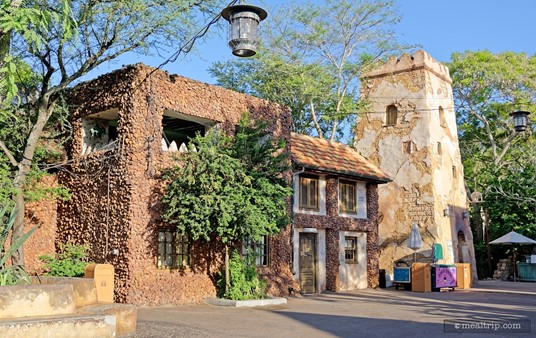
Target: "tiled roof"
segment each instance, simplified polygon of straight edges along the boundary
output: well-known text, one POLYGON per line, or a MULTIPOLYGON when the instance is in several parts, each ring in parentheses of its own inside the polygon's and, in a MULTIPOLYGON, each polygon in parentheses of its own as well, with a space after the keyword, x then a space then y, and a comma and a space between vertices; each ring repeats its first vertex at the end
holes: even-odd
POLYGON ((357 177, 378 182, 387 182, 391 181, 388 175, 353 149, 343 144, 299 134, 291 133, 291 154, 294 164, 310 169, 357 177))

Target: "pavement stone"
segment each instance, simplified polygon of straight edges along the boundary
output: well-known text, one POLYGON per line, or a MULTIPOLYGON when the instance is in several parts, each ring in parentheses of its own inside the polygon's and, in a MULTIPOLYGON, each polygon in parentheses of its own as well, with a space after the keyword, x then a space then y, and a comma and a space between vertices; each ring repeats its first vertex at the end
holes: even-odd
POLYGON ((342 293, 328 293, 291 297, 285 305, 269 306, 253 308, 238 308, 222 307, 204 304, 200 305, 170 306, 154 308, 139 308, 138 313, 138 326, 136 334, 129 336, 135 338, 158 337, 380 337, 518 337, 536 337, 536 283, 514 282, 482 281, 475 289, 441 292, 418 293, 390 288, 386 289, 368 289, 342 293), (529 332, 515 333, 508 331, 489 333, 447 333, 444 320, 469 320, 474 323, 525 320, 524 325, 528 324, 529 332))

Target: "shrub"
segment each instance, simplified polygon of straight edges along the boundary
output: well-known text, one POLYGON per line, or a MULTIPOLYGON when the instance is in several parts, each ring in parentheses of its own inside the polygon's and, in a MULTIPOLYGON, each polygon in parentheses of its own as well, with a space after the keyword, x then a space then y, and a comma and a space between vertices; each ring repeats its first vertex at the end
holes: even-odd
POLYGON ((37 225, 20 237, 13 243, 12 243, 7 251, 5 250, 9 235, 15 221, 17 213, 16 209, 9 206, 4 206, 0 211, 0 286, 20 284, 31 284, 31 281, 23 266, 17 265, 12 265, 10 266, 6 265, 7 261, 11 256, 30 236, 38 227, 37 225))
POLYGON ((82 277, 85 272, 85 268, 89 262, 87 262, 87 252, 89 248, 87 246, 71 244, 70 242, 60 246, 60 252, 53 256, 47 255, 37 257, 43 262, 46 263, 44 267, 45 271, 44 275, 50 276, 73 277, 82 277))
POLYGON ((233 300, 241 300, 262 299, 266 298, 266 282, 258 276, 253 260, 247 260, 239 255, 237 251, 234 251, 229 261, 229 265, 230 285, 229 290, 225 293, 225 276, 221 272, 218 284, 218 297, 233 300))

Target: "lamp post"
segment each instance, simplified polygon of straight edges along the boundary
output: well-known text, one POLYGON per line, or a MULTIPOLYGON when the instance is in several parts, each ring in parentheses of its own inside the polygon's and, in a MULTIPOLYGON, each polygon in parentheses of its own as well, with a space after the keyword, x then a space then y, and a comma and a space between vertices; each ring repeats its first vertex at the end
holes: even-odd
POLYGON ((523 111, 519 110, 512 113, 510 115, 513 119, 515 131, 518 132, 522 132, 526 130, 527 129, 528 121, 528 116, 531 112, 523 111))
POLYGON ((267 12, 263 9, 255 6, 240 4, 227 7, 221 13, 222 17, 230 23, 229 38, 229 45, 232 49, 232 53, 236 56, 241 57, 249 57, 256 54, 256 48, 258 37, 258 24, 267 17, 267 12))

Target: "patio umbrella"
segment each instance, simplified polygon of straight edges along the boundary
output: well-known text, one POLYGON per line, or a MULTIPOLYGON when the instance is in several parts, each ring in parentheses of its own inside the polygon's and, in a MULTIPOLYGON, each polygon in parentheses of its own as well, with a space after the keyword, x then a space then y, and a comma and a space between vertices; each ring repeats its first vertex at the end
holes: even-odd
POLYGON ((514 283, 516 280, 516 256, 515 245, 527 245, 536 244, 536 241, 531 239, 516 232, 512 231, 511 232, 501 237, 490 242, 490 244, 497 244, 512 245, 513 247, 514 273, 514 283))
POLYGON ((413 223, 410 234, 409 238, 408 247, 414 250, 414 262, 416 262, 416 251, 422 247, 423 245, 422 238, 419 231, 418 227, 416 223, 413 223))

